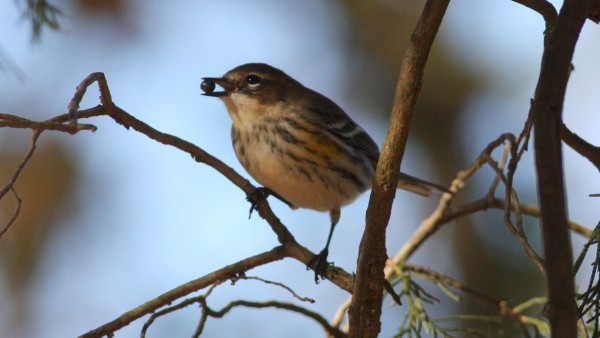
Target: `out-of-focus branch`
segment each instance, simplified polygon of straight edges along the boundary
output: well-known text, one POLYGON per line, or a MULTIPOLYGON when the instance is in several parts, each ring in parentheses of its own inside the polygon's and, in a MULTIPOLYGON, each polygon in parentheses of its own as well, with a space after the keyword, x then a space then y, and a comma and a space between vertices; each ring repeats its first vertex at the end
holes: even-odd
POLYGON ((382 150, 375 176, 367 213, 365 230, 360 245, 356 278, 350 315, 350 337, 370 338, 378 336, 380 329, 380 322, 384 276, 383 271, 387 257, 385 244, 386 230, 399 177, 401 163, 413 116, 415 105, 421 88, 424 71, 430 50, 445 13, 449 0, 428 0, 414 30, 406 52, 403 58, 395 95, 388 131, 382 150))
POLYGON ((401 268, 405 271, 410 271, 416 274, 425 276, 429 279, 434 281, 439 282, 470 295, 479 300, 489 304, 497 308, 498 312, 501 316, 515 321, 521 324, 528 324, 532 321, 529 316, 522 314, 519 308, 509 306, 507 301, 499 299, 481 291, 464 284, 453 278, 441 273, 422 266, 407 264, 403 264, 401 268))
MULTIPOLYGON (((459 206, 455 206, 452 211, 438 216, 436 211, 428 218, 421 223, 421 224, 409 239, 393 258, 396 263, 400 263, 405 261, 429 238, 443 226, 449 224, 455 220, 481 211, 485 211, 491 209, 505 210, 506 202, 504 199, 492 197, 485 197, 459 206)), ((541 217, 541 211, 537 205, 520 203, 518 207, 522 214, 537 217, 541 217)), ((592 233, 591 229, 578 223, 573 221, 569 221, 569 226, 572 231, 579 234, 584 237, 589 238, 592 233)), ((516 209, 514 203, 511 207, 512 210, 516 209)), ((386 268, 386 277, 388 271, 392 272, 386 268)))
POLYGON ((13 192, 13 195, 15 199, 16 203, 15 209, 11 217, 6 224, 0 231, 0 238, 2 238, 8 231, 12 225, 18 217, 20 213, 22 204, 22 200, 14 188, 14 186, 11 186, 9 190, 13 192))
POLYGON ((35 42, 40 39, 42 32, 44 28, 49 28, 53 30, 58 30, 60 26, 58 18, 62 15, 62 11, 57 7, 44 0, 29 0, 21 2, 26 3, 22 15, 30 21, 32 38, 35 42))
POLYGON ((28 149, 24 157, 19 164, 13 175, 11 179, 8 183, 0 192, 0 201, 9 191, 13 191, 17 201, 17 207, 11 218, 7 224, 5 225, 0 233, 0 239, 8 231, 18 216, 20 211, 21 201, 16 192, 14 188, 15 183, 21 174, 26 165, 32 157, 34 152, 36 148, 36 144, 37 140, 42 132, 43 131, 38 129, 34 130, 33 134, 30 140, 30 144, 28 149))
POLYGON ((5 235, 17 218, 20 212, 22 201, 19 197, 14 187, 15 183, 34 153, 36 148, 36 142, 43 131, 49 130, 65 132, 74 134, 82 130, 96 131, 96 127, 88 124, 74 125, 69 125, 50 120, 42 122, 33 121, 25 118, 9 114, 0 113, 0 128, 7 127, 33 130, 33 134, 30 140, 29 146, 23 158, 17 167, 10 180, 0 191, 0 201, 10 191, 12 191, 17 203, 15 211, 8 222, 0 231, 0 239, 5 235))

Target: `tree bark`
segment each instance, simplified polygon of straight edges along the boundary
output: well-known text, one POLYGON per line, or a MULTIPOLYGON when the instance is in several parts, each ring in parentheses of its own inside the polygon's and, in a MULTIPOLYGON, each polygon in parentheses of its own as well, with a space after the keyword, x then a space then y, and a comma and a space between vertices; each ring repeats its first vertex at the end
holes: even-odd
POLYGON ((549 305, 547 312, 552 331, 552 337, 577 337, 576 310, 572 264, 572 255, 565 198, 561 141, 562 112, 566 88, 571 68, 571 62, 578 37, 587 15, 591 1, 587 0, 566 0, 558 16, 555 27, 549 33, 542 60, 540 75, 535 93, 534 106, 534 131, 535 157, 540 205, 546 270, 547 276, 549 305))
POLYGON ((399 177, 400 166, 413 117, 414 107, 420 92, 424 70, 432 44, 443 19, 449 0, 428 0, 411 37, 408 48, 404 56, 397 85, 388 132, 383 147, 375 177, 366 217, 366 225, 360 245, 358 263, 352 302, 350 309, 349 320, 350 325, 349 336, 362 338, 377 337, 380 330, 381 307, 383 298, 384 268, 387 257, 385 242, 386 230, 399 177))

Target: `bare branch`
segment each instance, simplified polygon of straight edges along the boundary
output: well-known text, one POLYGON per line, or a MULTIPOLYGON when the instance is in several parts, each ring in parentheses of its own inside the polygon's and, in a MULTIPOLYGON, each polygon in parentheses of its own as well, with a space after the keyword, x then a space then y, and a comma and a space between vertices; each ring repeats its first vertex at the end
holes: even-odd
POLYGON ((413 33, 402 63, 389 125, 388 134, 384 143, 375 176, 367 213, 366 225, 360 245, 356 278, 350 315, 350 337, 360 337, 364 338, 375 337, 379 334, 384 276, 383 271, 387 257, 385 242, 386 229, 389 219, 394 196, 399 177, 401 163, 413 116, 414 109, 421 87, 425 67, 432 44, 443 19, 449 0, 428 0, 413 33))
MULTIPOLYGON (((240 175, 222 161, 189 142, 169 134, 158 131, 147 124, 137 119, 114 104, 111 98, 106 79, 102 73, 92 73, 82 81, 69 105, 69 114, 56 117, 48 121, 57 122, 63 122, 75 118, 79 119, 89 117, 107 115, 127 129, 131 128, 162 144, 170 145, 190 154, 196 161, 204 163, 215 169, 243 191, 248 196, 253 196, 256 192, 256 188, 246 179, 240 175), (86 91, 85 87, 95 82, 99 84, 100 92, 100 99, 103 105, 82 111, 76 111, 86 91)), ((273 213, 266 199, 261 199, 256 207, 260 216, 266 220, 277 235, 279 242, 286 246, 290 256, 308 265, 314 254, 296 242, 293 236, 273 213)), ((337 267, 330 266, 322 275, 343 289, 351 292, 354 279, 352 275, 337 267)))
POLYGON ((586 158, 595 165, 600 172, 600 147, 595 146, 589 143, 585 140, 574 133, 563 123, 561 127, 561 136, 562 140, 574 150, 582 156, 586 158))
POLYGON ((240 275, 242 276, 237 276, 233 277, 230 279, 232 283, 233 284, 240 280, 255 280, 260 281, 266 284, 275 285, 280 287, 286 290, 291 293, 293 297, 299 300, 304 302, 315 303, 315 300, 307 297, 301 297, 294 291, 289 287, 288 286, 281 283, 268 280, 258 277, 254 276, 250 276, 240 275))
POLYGON ((546 24, 547 29, 554 25, 557 18, 558 14, 554 6, 549 2, 545 0, 512 0, 535 11, 542 15, 546 24))
POLYGON ((102 337, 128 325, 133 321, 153 312, 160 308, 169 304, 180 298, 214 284, 221 282, 237 275, 242 274, 255 267, 287 257, 287 252, 284 247, 280 246, 271 250, 245 259, 217 270, 204 276, 181 285, 127 312, 123 314, 114 320, 103 325, 80 336, 80 338, 91 338, 102 337))
POLYGON ((47 122, 40 122, 28 120, 23 118, 12 115, 6 114, 0 114, 0 128, 5 127, 26 129, 39 130, 49 130, 66 132, 70 134, 74 134, 82 130, 89 130, 93 132, 98 129, 93 125, 88 124, 76 125, 68 125, 59 123, 47 122))
POLYGON ((0 200, 10 191, 12 190, 17 198, 17 209, 13 215, 12 219, 8 223, 3 229, 0 234, 0 238, 7 232, 10 227, 14 222, 20 211, 21 200, 18 197, 14 189, 14 185, 17 180, 21 174, 26 165, 32 157, 34 152, 36 148, 36 144, 37 140, 42 132, 42 130, 34 130, 33 134, 30 140, 30 144, 28 149, 22 160, 19 164, 12 177, 8 184, 0 191, 0 200))
POLYGON ((22 204, 22 200, 17 193, 15 189, 11 186, 10 190, 13 192, 13 196, 15 197, 16 203, 15 209, 11 217, 5 226, 0 231, 0 238, 2 238, 8 231, 12 225, 18 217, 20 213, 22 204))
POLYGON ((591 11, 592 0, 565 0, 558 16, 555 27, 548 35, 543 54, 539 78, 534 97, 534 133, 535 159, 540 207, 549 301, 547 313, 554 337, 575 337, 577 333, 577 309, 574 298, 574 283, 572 271, 572 253, 566 206, 561 141, 562 112, 568 79, 572 67, 571 62, 579 35, 587 16, 591 11))
POLYGON ((470 295, 497 308, 500 315, 506 318, 517 321, 522 324, 528 324, 530 317, 522 314, 519 308, 508 306, 508 302, 505 300, 501 300, 481 291, 466 285, 444 274, 437 272, 425 267, 409 264, 403 264, 402 269, 418 274, 426 276, 428 279, 442 283, 470 295))
POLYGON ((337 338, 344 338, 348 336, 336 328, 331 326, 325 318, 318 314, 303 307, 298 306, 294 304, 276 301, 256 302, 241 300, 233 301, 220 310, 216 311, 209 308, 206 304, 203 298, 202 308, 209 314, 207 315, 218 318, 222 317, 234 308, 241 306, 255 308, 262 308, 273 307, 287 310, 302 314, 314 320, 330 335, 337 338))
MULTIPOLYGON (((215 283, 216 284, 211 285, 207 292, 203 295, 187 299, 184 300, 177 304, 152 313, 152 314, 144 324, 141 331, 141 338, 144 338, 149 327, 153 324, 156 319, 160 317, 178 310, 180 310, 188 306, 199 302, 199 298, 204 298, 208 297, 217 286, 226 281, 222 280, 215 283)), ((202 317, 204 322, 206 318, 206 314, 203 310, 202 317)))

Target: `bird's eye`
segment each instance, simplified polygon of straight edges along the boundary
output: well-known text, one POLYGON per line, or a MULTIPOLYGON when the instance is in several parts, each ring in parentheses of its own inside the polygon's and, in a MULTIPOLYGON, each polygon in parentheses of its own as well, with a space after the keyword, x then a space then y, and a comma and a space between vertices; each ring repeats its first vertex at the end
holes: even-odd
POLYGON ((251 74, 246 77, 246 84, 247 82, 250 87, 255 87, 261 84, 261 78, 258 76, 254 74, 251 74))

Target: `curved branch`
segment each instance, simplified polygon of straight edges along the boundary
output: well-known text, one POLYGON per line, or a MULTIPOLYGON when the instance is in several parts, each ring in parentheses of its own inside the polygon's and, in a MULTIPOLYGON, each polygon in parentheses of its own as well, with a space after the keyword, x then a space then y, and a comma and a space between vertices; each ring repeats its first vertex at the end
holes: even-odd
POLYGON ((553 30, 548 34, 542 58, 540 73, 534 96, 534 137, 535 159, 539 199, 540 203, 542 232, 548 291, 548 300, 547 315, 550 322, 553 336, 558 337, 575 337, 577 333, 577 310, 575 299, 571 242, 568 225, 563 166, 563 157, 561 143, 561 131, 564 100, 576 43, 592 4, 592 0, 565 0, 553 30))
MULTIPOLYGON (((69 113, 55 117, 47 122, 59 123, 69 121, 71 126, 78 126, 77 119, 103 115, 107 115, 126 128, 131 128, 158 142, 175 147, 190 154, 196 161, 204 163, 214 168, 242 190, 249 196, 253 195, 256 189, 252 184, 220 160, 191 143, 171 135, 159 131, 142 122, 115 105, 111 100, 110 94, 106 80, 102 73, 93 73, 82 81, 69 105, 69 113), (77 110, 87 87, 97 81, 100 89, 102 106, 81 111, 77 110)), ((273 213, 266 199, 261 199, 256 207, 261 217, 265 219, 277 235, 282 245, 268 252, 248 258, 178 287, 125 313, 116 319, 104 325, 81 336, 82 337, 97 337, 110 334, 135 320, 164 306, 179 298, 219 281, 244 272, 254 267, 287 257, 292 257, 308 265, 314 254, 296 242, 293 236, 273 213)), ((329 267, 323 276, 343 289, 351 292, 353 283, 353 276, 342 269, 335 267, 329 267)))
POLYGON ((430 50, 450 0, 428 0, 412 34, 410 42, 402 61, 387 135, 383 145, 373 184, 366 217, 366 225, 360 245, 354 294, 350 311, 350 337, 375 337, 379 335, 384 278, 383 272, 387 258, 385 244, 386 230, 399 177, 401 163, 417 99, 420 92, 424 71, 430 50))
POLYGON ((595 146, 589 143, 585 140, 574 133, 563 123, 561 127, 560 133, 562 140, 574 150, 582 156, 586 158, 595 165, 600 172, 600 147, 595 146))
POLYGON ((11 185, 10 192, 11 190, 16 201, 16 205, 12 215, 11 217, 6 224, 0 231, 0 238, 2 238, 8 231, 18 217, 20 213, 22 204, 22 200, 14 188, 11 185))
POLYGON ((14 222, 20 211, 21 201, 14 189, 14 185, 17 180, 21 174, 26 165, 32 157, 34 152, 36 148, 36 144, 37 140, 41 134, 43 130, 34 130, 33 134, 30 140, 30 144, 28 149, 26 153, 21 161, 17 167, 11 179, 8 183, 0 192, 0 201, 9 191, 13 191, 15 196, 17 200, 17 208, 13 214, 13 216, 9 222, 4 227, 0 233, 0 239, 9 230, 11 226, 14 222))
POLYGON ((544 19, 546 25, 546 29, 547 29, 553 26, 558 16, 557 10, 555 8, 551 3, 545 0, 512 0, 518 3, 535 11, 542 15, 544 19))
POLYGON ((123 314, 114 320, 103 325, 80 336, 79 338, 93 338, 100 337, 111 334, 117 330, 126 326, 133 321, 153 312, 162 307, 167 305, 180 298, 211 285, 243 273, 255 267, 262 265, 288 257, 286 248, 282 246, 278 246, 271 250, 245 259, 217 270, 204 276, 181 285, 127 312, 123 314))
POLYGON ((294 304, 276 301, 256 302, 241 300, 231 302, 220 310, 216 311, 209 308, 206 303, 204 298, 201 303, 204 310, 212 317, 221 318, 234 308, 241 306, 255 308, 262 308, 273 307, 287 310, 302 314, 314 320, 331 336, 338 338, 344 338, 348 336, 336 327, 331 326, 325 318, 318 314, 305 308, 298 306, 294 304))

